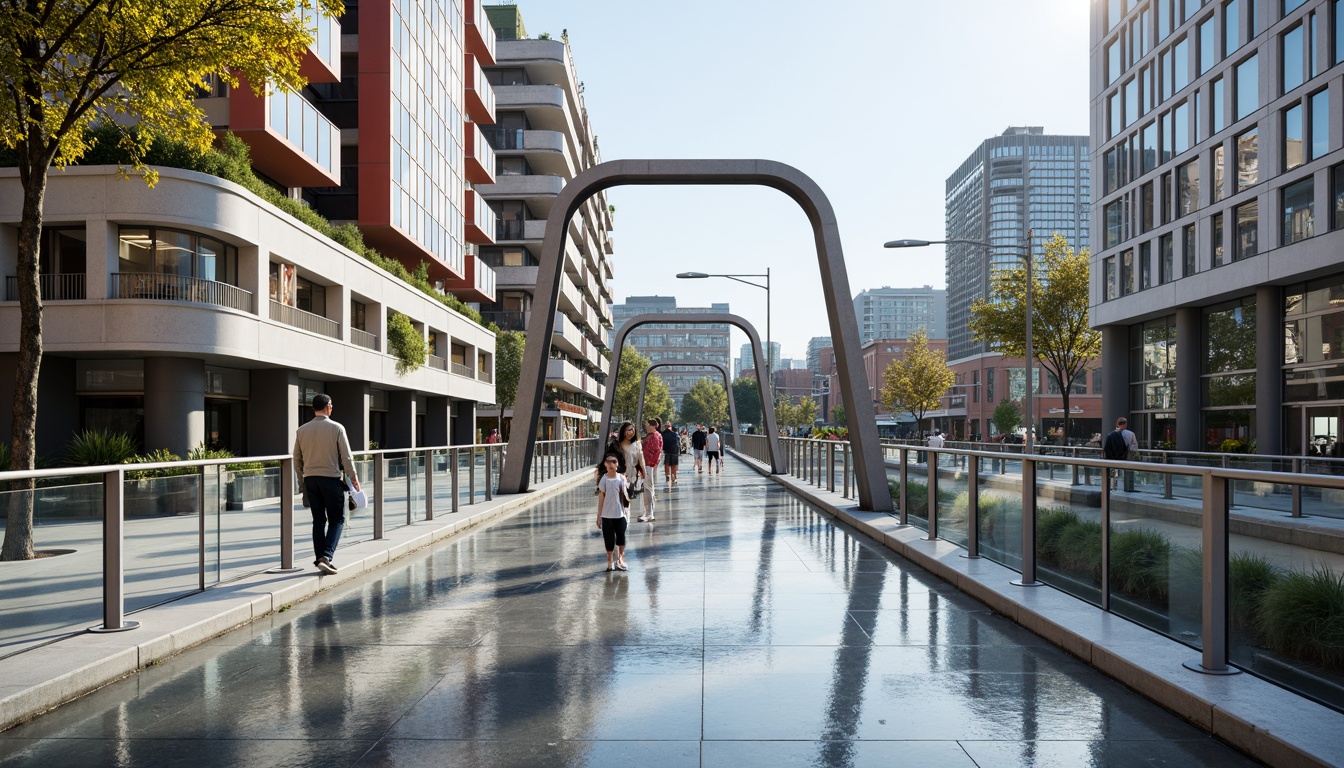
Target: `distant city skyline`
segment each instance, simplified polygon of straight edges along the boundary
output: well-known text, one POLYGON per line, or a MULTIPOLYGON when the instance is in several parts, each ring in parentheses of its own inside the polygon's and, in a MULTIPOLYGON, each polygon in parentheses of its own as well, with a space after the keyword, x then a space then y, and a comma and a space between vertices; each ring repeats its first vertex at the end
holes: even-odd
MULTIPOLYGON (((1071 0, 969 0, 960 4, 839 0, 821 10, 811 1, 720 3, 691 0, 672 6, 591 0, 521 4, 531 36, 569 37, 603 158, 765 158, 790 164, 812 177, 829 197, 840 228, 852 298, 862 290, 884 287, 946 287, 942 246, 899 255, 881 245, 897 238, 944 239, 944 181, 973 148, 1010 125, 1043 125, 1054 134, 1085 134, 1088 130, 1088 3, 1071 0)), ((810 227, 794 202, 773 189, 727 187, 618 187, 607 191, 614 213, 616 295, 673 295, 686 307, 725 302, 764 332, 765 291, 724 279, 676 280, 677 272, 771 273, 771 335, 787 358, 804 358, 809 338, 832 335, 820 297, 817 261, 810 227)), ((733 350, 746 340, 734 330, 733 350)))

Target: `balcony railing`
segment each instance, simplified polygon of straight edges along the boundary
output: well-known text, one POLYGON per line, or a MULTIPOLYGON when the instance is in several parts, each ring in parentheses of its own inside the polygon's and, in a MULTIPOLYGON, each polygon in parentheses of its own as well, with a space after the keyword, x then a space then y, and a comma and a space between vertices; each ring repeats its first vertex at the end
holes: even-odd
POLYGON ((442 357, 434 355, 427 355, 425 366, 442 371, 447 371, 447 360, 442 357))
MULTIPOLYGON (((42 301, 65 300, 82 300, 86 298, 85 273, 69 273, 65 274, 47 274, 39 275, 39 281, 42 301)), ((17 276, 7 276, 6 285, 6 301, 19 301, 17 276)))
POLYGON ((119 299, 145 299, 192 302, 217 306, 249 312, 253 311, 253 296, 250 292, 226 283, 173 274, 132 272, 134 273, 112 273, 111 278, 111 297, 119 299))
POLYGON ((488 383, 493 383, 494 380, 493 373, 488 370, 482 369, 478 371, 477 376, 478 380, 488 383))
POLYGON ((352 328, 350 332, 351 334, 351 342, 358 346, 375 351, 379 351, 378 339, 377 335, 360 330, 352 328))
POLYGON ((515 240, 521 240, 525 239, 525 226, 526 222, 513 220, 499 220, 496 224, 496 241, 515 240))
POLYGON ((494 323, 501 331, 527 331, 528 312, 519 311, 484 311, 480 313, 484 321, 494 323))
POLYGON ((523 148, 524 140, 524 130, 485 125, 480 127, 481 132, 493 149, 497 151, 504 150, 514 150, 523 148))
POLYGON ((273 301, 270 301, 270 319, 304 330, 337 339, 341 337, 339 323, 324 317, 273 301))
POLYGON ((469 378, 475 378, 475 371, 470 366, 454 362, 451 365, 451 373, 469 378))

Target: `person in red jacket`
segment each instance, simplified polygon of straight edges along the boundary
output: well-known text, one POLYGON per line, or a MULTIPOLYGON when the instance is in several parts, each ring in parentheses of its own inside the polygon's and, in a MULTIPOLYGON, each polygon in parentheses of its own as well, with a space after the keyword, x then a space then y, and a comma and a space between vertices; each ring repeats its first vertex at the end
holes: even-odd
POLYGON ((654 518, 656 475, 656 471, 663 452, 663 441, 660 433, 661 421, 658 417, 646 420, 646 437, 641 441, 645 465, 648 470, 648 476, 644 485, 645 510, 643 515, 637 519, 641 522, 652 522, 654 518))

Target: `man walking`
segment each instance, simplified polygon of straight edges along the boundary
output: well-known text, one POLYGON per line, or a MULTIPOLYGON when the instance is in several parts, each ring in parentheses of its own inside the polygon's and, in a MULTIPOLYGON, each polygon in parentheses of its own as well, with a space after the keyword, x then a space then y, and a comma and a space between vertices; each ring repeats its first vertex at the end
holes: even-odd
POLYGON ((697 472, 703 472, 703 465, 705 457, 705 450, 707 435, 703 424, 699 424, 691 436, 691 444, 697 472))
MULTIPOLYGON (((1139 449, 1136 436, 1132 431, 1127 429, 1127 417, 1118 417, 1115 430, 1107 435, 1103 442, 1103 454, 1105 458, 1113 460, 1134 461, 1139 460, 1139 449)), ((1124 470, 1124 490, 1131 493, 1134 488, 1134 473, 1130 470, 1124 470)), ((1111 470, 1111 489, 1116 489, 1118 482, 1118 474, 1117 470, 1111 470)))
POLYGON ((347 435, 343 426, 330 418, 333 408, 332 400, 327 394, 316 394, 310 404, 315 414, 312 420, 298 428, 293 449, 294 469, 302 487, 302 503, 310 509, 313 519, 313 544, 316 558, 313 565, 327 575, 338 573, 332 559, 343 530, 345 510, 345 484, 340 477, 343 467, 355 491, 360 485, 347 435))
POLYGON ((655 417, 647 420, 645 425, 646 431, 646 436, 641 442, 645 464, 648 471, 644 486, 645 514, 637 519, 641 522, 651 522, 655 519, 654 512, 656 497, 656 471, 659 460, 663 452, 663 441, 659 430, 661 423, 661 419, 655 417))
POLYGON ((665 474, 665 483, 669 486, 676 484, 680 449, 680 437, 670 419, 662 431, 664 468, 665 474))

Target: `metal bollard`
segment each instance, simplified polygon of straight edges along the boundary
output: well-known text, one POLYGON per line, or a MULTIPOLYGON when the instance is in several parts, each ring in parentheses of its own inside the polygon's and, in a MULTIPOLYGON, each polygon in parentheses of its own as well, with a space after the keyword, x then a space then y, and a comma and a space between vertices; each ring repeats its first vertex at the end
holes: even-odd
POLYGON ((103 527, 103 625, 88 628, 90 632, 101 633, 128 631, 140 626, 138 622, 124 620, 124 572, 123 561, 124 531, 124 470, 117 469, 104 474, 103 527))

